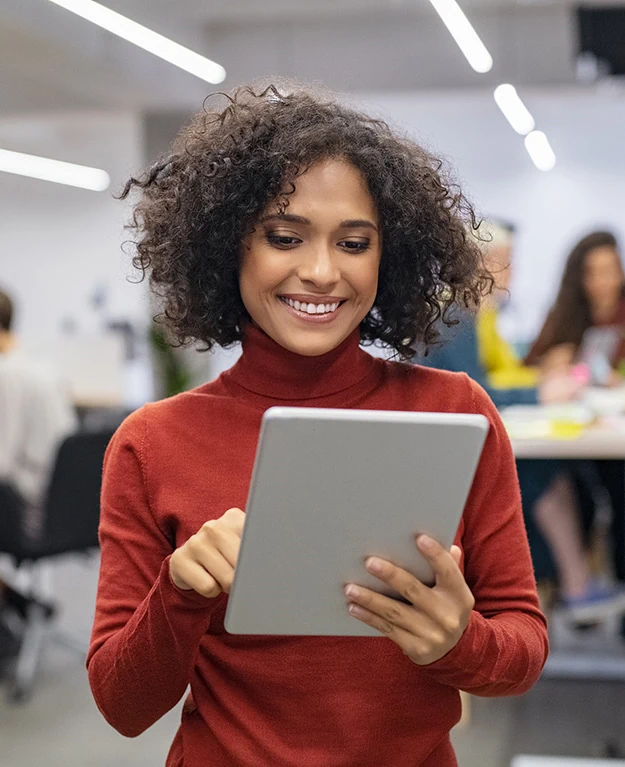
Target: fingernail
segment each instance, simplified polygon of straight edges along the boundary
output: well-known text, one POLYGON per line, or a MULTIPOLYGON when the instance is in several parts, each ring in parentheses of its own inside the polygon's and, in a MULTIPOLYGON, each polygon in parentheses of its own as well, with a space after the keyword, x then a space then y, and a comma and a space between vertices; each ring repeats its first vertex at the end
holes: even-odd
POLYGON ((370 572, 375 573, 379 573, 382 571, 383 565, 380 559, 374 557, 370 557, 366 562, 366 567, 370 572))
POLYGON ((349 597, 356 598, 360 595, 360 591, 359 590, 355 585, 351 584, 349 584, 345 589, 345 594, 349 597))
POLYGON ((433 549, 434 542, 431 538, 425 535, 420 535, 417 541, 418 546, 423 550, 427 551, 433 549))

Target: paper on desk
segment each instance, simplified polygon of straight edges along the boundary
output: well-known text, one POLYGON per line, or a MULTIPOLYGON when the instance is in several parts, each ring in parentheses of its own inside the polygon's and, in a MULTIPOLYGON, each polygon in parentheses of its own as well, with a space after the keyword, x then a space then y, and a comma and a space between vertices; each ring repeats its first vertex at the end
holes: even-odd
POLYGON ((544 406, 526 406, 520 405, 507 408, 500 413, 509 436, 516 439, 575 439, 589 426, 595 421, 595 415, 591 409, 578 403, 563 404, 544 406))

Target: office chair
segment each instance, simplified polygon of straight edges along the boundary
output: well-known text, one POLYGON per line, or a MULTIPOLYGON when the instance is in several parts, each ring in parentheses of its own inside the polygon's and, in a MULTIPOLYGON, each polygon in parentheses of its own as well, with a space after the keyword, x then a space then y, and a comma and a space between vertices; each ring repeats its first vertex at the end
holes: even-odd
POLYGON ((0 553, 9 554, 19 571, 30 565, 28 590, 24 595, 24 629, 19 653, 10 685, 9 695, 12 702, 20 702, 30 698, 46 632, 54 615, 54 606, 42 600, 38 590, 41 564, 63 555, 89 552, 98 546, 99 505, 103 457, 112 431, 78 433, 66 438, 59 447, 42 510, 42 532, 36 539, 30 539, 24 532, 25 501, 9 486, 0 483, 0 553))

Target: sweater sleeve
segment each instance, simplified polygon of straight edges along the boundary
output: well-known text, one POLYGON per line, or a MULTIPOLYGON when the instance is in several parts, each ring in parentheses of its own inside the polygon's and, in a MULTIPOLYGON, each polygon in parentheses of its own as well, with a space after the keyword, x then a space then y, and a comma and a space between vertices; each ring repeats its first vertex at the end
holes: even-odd
POLYGON ((222 597, 208 600, 195 592, 179 590, 169 578, 169 557, 174 549, 174 544, 156 522, 152 513, 146 479, 145 435, 146 429, 146 407, 128 417, 113 437, 105 455, 101 503, 100 537, 101 560, 95 617, 87 662, 90 684, 97 705, 108 722, 122 734, 131 737, 141 734, 179 701, 189 683, 201 639, 208 627, 211 613, 222 597))
POLYGON ((475 598, 475 607, 466 630, 459 642, 445 657, 424 668, 438 681, 480 696, 504 696, 524 693, 533 685, 540 675, 548 653, 546 621, 540 610, 532 564, 522 513, 520 492, 511 445, 495 407, 481 387, 471 381, 475 412, 488 416, 491 426, 464 513, 464 531, 462 539, 465 578, 475 598))

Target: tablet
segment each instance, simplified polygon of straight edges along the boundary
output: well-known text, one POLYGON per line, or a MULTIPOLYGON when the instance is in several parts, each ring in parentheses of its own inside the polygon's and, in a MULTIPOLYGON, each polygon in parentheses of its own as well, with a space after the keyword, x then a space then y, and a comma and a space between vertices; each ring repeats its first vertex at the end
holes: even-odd
POLYGON ((343 587, 350 581, 396 597, 365 569, 364 562, 370 554, 382 557, 413 573, 426 584, 433 581, 432 571, 415 547, 415 536, 425 532, 449 549, 453 542, 490 424, 483 415, 274 407, 264 413, 248 498, 246 521, 225 619, 226 630, 233 634, 286 635, 380 636, 377 632, 348 614, 343 587))

